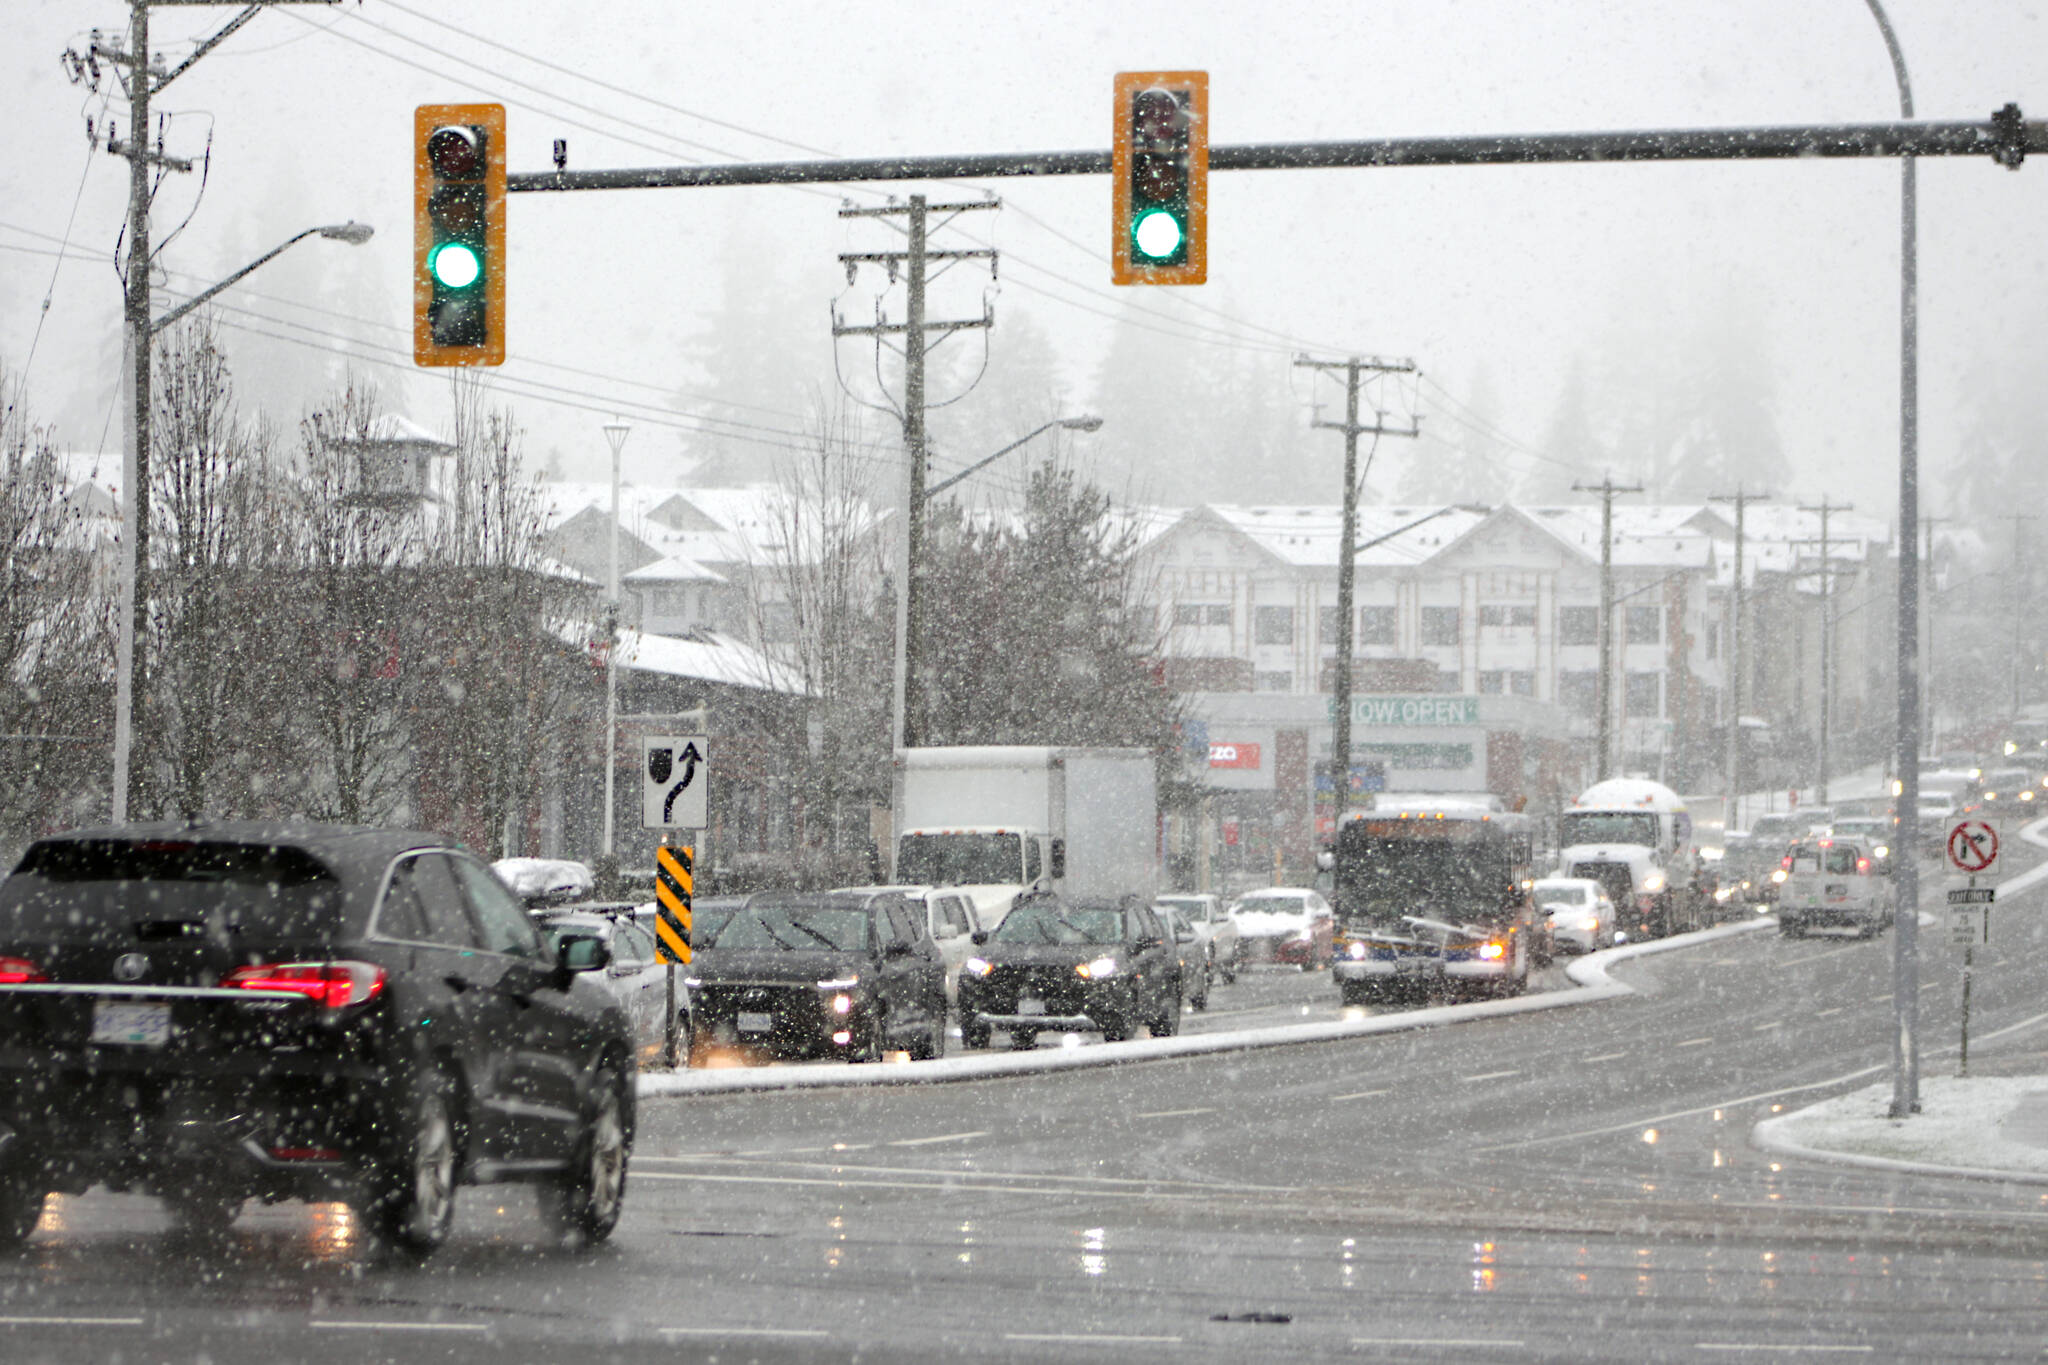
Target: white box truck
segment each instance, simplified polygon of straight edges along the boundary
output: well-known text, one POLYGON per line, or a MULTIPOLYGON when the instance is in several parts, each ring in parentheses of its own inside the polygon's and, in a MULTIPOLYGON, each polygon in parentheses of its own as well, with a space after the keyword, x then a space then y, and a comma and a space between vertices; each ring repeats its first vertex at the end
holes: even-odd
POLYGON ((973 897, 983 928, 994 928, 1025 889, 1050 888, 1070 897, 1154 896, 1158 884, 1157 805, 1153 756, 1146 750, 1044 746, 960 746, 897 750, 893 776, 894 856, 892 874, 896 884, 959 885, 973 897))

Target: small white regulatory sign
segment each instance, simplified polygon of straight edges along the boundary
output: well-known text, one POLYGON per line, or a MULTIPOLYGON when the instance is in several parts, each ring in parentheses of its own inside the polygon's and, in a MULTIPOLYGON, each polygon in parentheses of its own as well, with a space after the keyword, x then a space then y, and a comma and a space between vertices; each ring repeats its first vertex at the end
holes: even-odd
POLYGON ((646 737, 643 741, 643 827, 651 829, 705 829, 708 824, 708 739, 700 736, 646 737))
POLYGON ((1945 844, 1948 861, 1956 871, 1976 876, 1996 876, 2001 844, 1999 829, 1994 822, 1973 818, 1958 820, 1949 828, 1945 844))
POLYGON ((1950 905, 1949 910, 1949 947, 1965 949, 1983 945, 1987 941, 1985 912, 1983 905, 1950 905))

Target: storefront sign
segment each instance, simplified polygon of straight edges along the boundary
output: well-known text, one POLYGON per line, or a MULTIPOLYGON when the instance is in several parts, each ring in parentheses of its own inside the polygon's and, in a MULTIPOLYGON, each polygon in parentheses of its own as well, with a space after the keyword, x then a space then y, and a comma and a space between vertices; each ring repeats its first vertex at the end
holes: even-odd
MULTIPOLYGON (((1479 697, 1463 695, 1395 695, 1373 696, 1354 696, 1351 700, 1351 722, 1354 727, 1395 726, 1468 727, 1480 725, 1479 697)), ((1332 699, 1332 717, 1334 721, 1334 699, 1332 699)))
POLYGON ((1209 745, 1209 767, 1214 768, 1245 769, 1258 769, 1261 765, 1261 746, 1254 742, 1212 741, 1209 745))

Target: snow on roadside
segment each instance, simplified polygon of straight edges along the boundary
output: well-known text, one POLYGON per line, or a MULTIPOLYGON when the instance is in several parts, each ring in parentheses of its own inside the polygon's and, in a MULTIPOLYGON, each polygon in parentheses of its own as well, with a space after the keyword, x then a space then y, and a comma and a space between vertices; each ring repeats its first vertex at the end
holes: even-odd
POLYGON ((2048 1076, 2017 1077, 1923 1077, 1920 1084, 1922 1112, 1904 1120, 1887 1117, 1892 1091, 1888 1080, 1757 1124, 1751 1133, 1755 1145, 1767 1151, 1818 1160, 1896 1170, 2048 1183, 2048 1076))

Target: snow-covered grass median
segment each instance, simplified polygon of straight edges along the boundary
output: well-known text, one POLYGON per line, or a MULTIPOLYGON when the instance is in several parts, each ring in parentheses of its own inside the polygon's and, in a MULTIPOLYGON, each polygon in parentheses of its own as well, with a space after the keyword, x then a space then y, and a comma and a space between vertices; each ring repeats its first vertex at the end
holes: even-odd
POLYGON ((2048 1076, 2023 1077, 1924 1077, 1920 1084, 1921 1112, 1905 1120, 1887 1117, 1893 1090, 1888 1080, 1755 1125, 1751 1139, 1761 1149, 1782 1155, 1882 1169, 2048 1184, 2048 1076))

